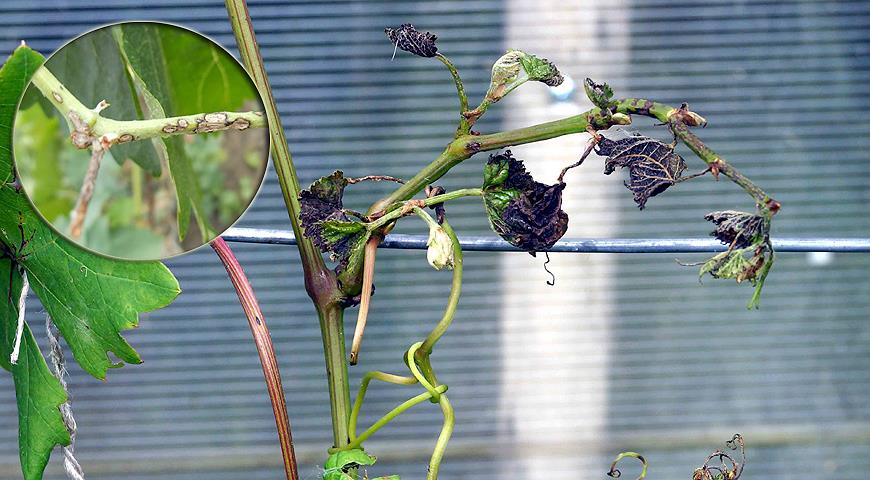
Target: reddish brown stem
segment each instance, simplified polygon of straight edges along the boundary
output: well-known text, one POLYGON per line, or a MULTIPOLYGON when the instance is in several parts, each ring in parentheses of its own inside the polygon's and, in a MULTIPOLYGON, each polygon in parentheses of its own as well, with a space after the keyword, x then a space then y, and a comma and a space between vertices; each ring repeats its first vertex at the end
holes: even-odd
POLYGON ((222 238, 218 237, 210 243, 224 265, 237 294, 248 321, 257 348, 274 414, 280 443, 286 476, 287 480, 298 480, 298 471, 284 393, 278 365, 270 333, 252 287, 241 266, 231 249, 222 238))
POLYGON ((375 260, 378 246, 382 238, 378 235, 373 235, 365 245, 362 289, 357 321, 353 338, 349 362, 352 365, 357 365, 359 358, 359 353, 364 330, 366 325, 372 291, 375 260))

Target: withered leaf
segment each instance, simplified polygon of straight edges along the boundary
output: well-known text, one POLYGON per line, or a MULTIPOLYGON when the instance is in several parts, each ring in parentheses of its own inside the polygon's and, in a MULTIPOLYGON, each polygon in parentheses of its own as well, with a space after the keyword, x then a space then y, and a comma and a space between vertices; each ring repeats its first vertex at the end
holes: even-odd
POLYGON ((704 218, 717 226, 711 234, 722 242, 737 249, 745 248, 752 244, 756 243, 760 235, 764 234, 763 229, 765 222, 762 216, 745 212, 735 211, 727 210, 729 211, 719 211, 708 213, 704 218))
POLYGON ((303 227, 305 236, 309 238, 323 251, 329 251, 327 244, 322 235, 322 227, 321 222, 328 220, 349 221, 344 213, 342 200, 344 189, 349 183, 340 170, 336 170, 331 175, 323 177, 312 183, 310 187, 300 193, 300 220, 303 227))
POLYGON ((428 32, 419 32, 412 24, 408 23, 396 28, 385 28, 385 33, 392 43, 398 48, 404 51, 423 57, 434 57, 437 53, 437 48, 436 44, 437 36, 428 32))
POLYGON ((686 165, 681 156, 676 153, 670 145, 645 136, 635 135, 621 140, 615 141, 602 137, 595 148, 597 154, 606 157, 604 173, 609 175, 618 167, 622 168, 629 167, 629 181, 625 182, 626 187, 633 192, 635 201, 640 209, 644 208, 648 199, 661 193, 679 181, 682 172, 686 169, 686 165))
POLYGON ((543 251, 553 246, 567 231, 568 215, 561 209, 562 195, 565 185, 561 182, 554 185, 547 185, 535 181, 526 170, 521 160, 513 158, 509 150, 501 154, 491 155, 484 169, 484 202, 491 226, 495 232, 508 242, 534 255, 536 251, 543 251))

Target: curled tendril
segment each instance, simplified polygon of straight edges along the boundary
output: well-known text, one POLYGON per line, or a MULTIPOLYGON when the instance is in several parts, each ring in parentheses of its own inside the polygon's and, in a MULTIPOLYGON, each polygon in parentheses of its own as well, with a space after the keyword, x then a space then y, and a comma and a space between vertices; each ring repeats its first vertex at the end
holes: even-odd
POLYGON ((607 473, 608 476, 612 478, 618 478, 621 476, 621 472, 616 468, 618 463, 624 458, 628 457, 637 458, 642 464, 642 470, 640 474, 637 478, 637 480, 642 480, 646 477, 648 464, 643 456, 634 452, 621 452, 612 463, 610 469, 607 473))
POLYGON ((739 451, 740 461, 738 461, 731 455, 718 449, 708 456, 703 464, 700 468, 696 469, 693 475, 693 480, 739 480, 746 462, 745 449, 745 444, 743 438, 740 434, 734 434, 732 438, 726 442, 727 448, 733 451, 739 451), (710 465, 713 461, 718 461, 719 465, 710 465))

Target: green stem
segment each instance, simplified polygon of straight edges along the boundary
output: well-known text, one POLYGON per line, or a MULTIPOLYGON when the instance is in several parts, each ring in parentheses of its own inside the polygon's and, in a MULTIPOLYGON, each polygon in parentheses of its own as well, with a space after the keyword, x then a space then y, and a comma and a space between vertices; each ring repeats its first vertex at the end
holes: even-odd
MULTIPOLYGON (((424 206, 430 206, 456 199, 469 196, 481 196, 483 193, 481 188, 467 188, 453 191, 420 200, 420 204, 424 206)), ((389 223, 409 213, 398 207, 401 205, 388 205, 388 212, 374 221, 367 224, 367 228, 371 231, 377 230, 389 223)))
POLYGON ((372 380, 379 380, 388 383, 400 385, 412 385, 417 383, 417 379, 413 377, 408 377, 396 375, 378 371, 370 371, 363 376, 357 397, 355 398, 348 426, 349 436, 351 442, 357 439, 356 430, 357 424, 362 405, 366 395, 368 386, 372 380))
POLYGON ((454 263, 451 290, 448 299, 448 303, 442 318, 425 339, 419 351, 423 356, 427 357, 432 353, 434 346, 447 330, 452 323, 458 304, 461 293, 463 266, 462 249, 454 230, 446 220, 441 226, 451 239, 453 243, 454 263))
MULTIPOLYGON (((401 414, 416 405, 430 399, 430 392, 424 392, 404 402, 393 409, 377 421, 353 441, 339 448, 333 448, 329 450, 330 455, 338 451, 355 449, 360 447, 366 440, 379 430, 401 414)), ((435 389, 439 394, 443 394, 447 389, 447 385, 440 385, 435 389)))
POLYGON ((351 410, 350 395, 345 349, 343 317, 344 309, 334 272, 327 268, 319 250, 303 233, 299 220, 300 205, 299 201, 300 187, 257 42, 245 0, 226 0, 226 6, 242 59, 263 99, 270 128, 273 160, 299 250, 303 267, 306 291, 313 301, 319 316, 329 388, 333 429, 334 446, 341 447, 349 443, 348 424, 351 410))
POLYGON ((456 133, 456 137, 469 133, 471 125, 464 113, 468 110, 468 99, 465 91, 463 82, 455 66, 449 58, 439 53, 434 56, 445 65, 452 75, 457 92, 459 103, 460 124, 456 133))
POLYGON ((455 417, 453 408, 446 395, 441 395, 439 403, 441 407, 444 418, 443 425, 431 457, 427 476, 427 480, 437 480, 439 470, 441 461, 446 450, 447 445, 452 435, 455 423, 455 417))

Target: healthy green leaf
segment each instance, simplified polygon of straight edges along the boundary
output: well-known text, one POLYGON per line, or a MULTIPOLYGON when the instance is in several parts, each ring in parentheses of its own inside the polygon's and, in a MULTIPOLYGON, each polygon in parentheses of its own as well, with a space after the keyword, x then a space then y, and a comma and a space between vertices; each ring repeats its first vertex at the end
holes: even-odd
MULTIPOLYGON (((340 451, 330 455, 324 465, 323 480, 356 480, 347 471, 362 466, 372 466, 376 461, 376 457, 368 454, 360 449, 351 449, 353 450, 340 451)), ((399 475, 390 475, 392 476, 378 477, 372 480, 400 480, 399 475)))
POLYGON ((204 112, 250 110, 262 110, 260 97, 255 86, 239 63, 224 50, 207 39, 181 28, 159 28, 160 44, 164 53, 165 69, 169 78, 173 80, 173 87, 170 92, 174 115, 194 114, 204 112), (193 79, 190 72, 196 72, 193 79), (174 81, 179 78, 186 81, 174 81))
POLYGON ((9 258, 2 258, 0 262, 0 279, 12 279, 11 292, 4 292, 0 309, 0 366, 12 373, 15 387, 19 421, 19 454, 24 478, 28 480, 39 480, 55 445, 69 445, 70 436, 63 422, 58 406, 66 402, 67 397, 57 378, 53 376, 28 326, 25 323, 17 364, 11 364, 10 357, 15 342, 18 314, 17 300, 22 288, 22 278, 17 268, 9 258), (7 293, 11 294, 13 301, 9 301, 7 293))
POLYGON ((160 262, 125 262, 96 255, 80 248, 58 235, 39 218, 23 195, 10 186, 2 186, 0 193, 0 240, 10 248, 17 249, 23 244, 19 230, 19 217, 12 212, 21 212, 25 243, 20 262, 27 271, 32 288, 66 340, 81 367, 97 378, 104 379, 108 368, 122 366, 109 360, 106 352, 113 352, 122 362, 141 363, 140 357, 119 333, 138 325, 138 312, 146 312, 168 305, 180 292, 179 285, 169 270, 160 262))
POLYGON ((12 153, 11 149, 12 141, 12 124, 19 101, 26 86, 34 71, 43 63, 44 59, 40 54, 23 45, 18 47, 0 69, 0 176, 1 184, 6 184, 13 180, 15 176, 12 161, 12 153))

